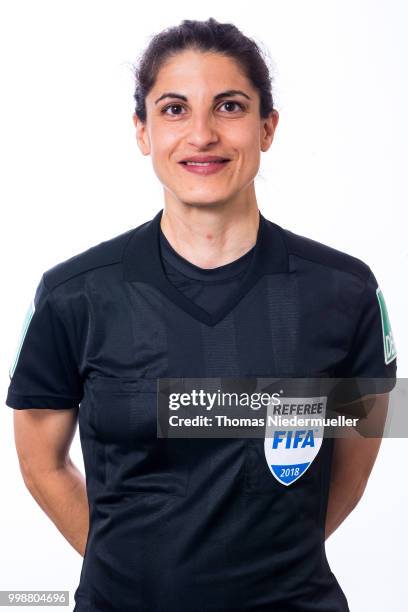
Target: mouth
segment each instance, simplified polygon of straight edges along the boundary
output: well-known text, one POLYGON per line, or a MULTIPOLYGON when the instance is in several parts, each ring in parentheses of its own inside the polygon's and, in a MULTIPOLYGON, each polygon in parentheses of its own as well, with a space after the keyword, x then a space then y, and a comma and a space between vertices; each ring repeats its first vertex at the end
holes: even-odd
POLYGON ((231 160, 225 159, 221 159, 217 160, 213 160, 204 162, 194 161, 185 161, 179 162, 182 164, 192 166, 190 165, 197 166, 208 166, 214 164, 224 164, 230 161, 231 160))
POLYGON ((187 171, 194 174, 204 176, 212 175, 221 171, 227 166, 230 160, 224 159, 216 159, 218 160, 204 161, 206 162, 190 161, 186 160, 178 163, 187 171))

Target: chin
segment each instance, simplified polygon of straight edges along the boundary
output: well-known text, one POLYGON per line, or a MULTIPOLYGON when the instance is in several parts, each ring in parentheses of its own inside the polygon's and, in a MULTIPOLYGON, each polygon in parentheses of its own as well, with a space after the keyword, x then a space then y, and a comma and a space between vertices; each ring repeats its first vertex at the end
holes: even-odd
POLYGON ((196 200, 197 201, 192 200, 186 201, 181 199, 181 202, 188 206, 196 208, 219 208, 225 205, 226 203, 225 199, 221 200, 208 200, 210 201, 196 200))
POLYGON ((212 192, 204 193, 200 193, 176 194, 176 192, 173 192, 176 198, 185 205, 197 207, 216 207, 222 206, 226 204, 233 199, 233 194, 221 194, 216 198, 213 190, 212 192))

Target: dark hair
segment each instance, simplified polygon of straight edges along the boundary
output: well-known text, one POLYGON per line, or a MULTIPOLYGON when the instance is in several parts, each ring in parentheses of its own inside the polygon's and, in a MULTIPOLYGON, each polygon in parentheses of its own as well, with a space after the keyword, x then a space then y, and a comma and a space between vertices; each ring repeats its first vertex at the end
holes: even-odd
POLYGON ((237 61, 252 84, 259 91, 260 101, 259 115, 266 119, 274 108, 271 83, 272 79, 267 65, 259 47, 254 40, 244 35, 235 25, 228 23, 220 23, 210 17, 207 21, 183 20, 180 25, 168 28, 153 36, 134 70, 134 75, 136 83, 134 98, 136 103, 135 113, 142 122, 146 122, 146 110, 145 99, 154 84, 160 69, 167 59, 186 49, 192 49, 204 52, 208 51, 220 53, 237 61))

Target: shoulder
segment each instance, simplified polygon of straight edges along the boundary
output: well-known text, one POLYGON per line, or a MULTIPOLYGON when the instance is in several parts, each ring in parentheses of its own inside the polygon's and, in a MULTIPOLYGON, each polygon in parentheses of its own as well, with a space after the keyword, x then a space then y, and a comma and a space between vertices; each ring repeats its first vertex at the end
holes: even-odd
POLYGON ((59 262, 55 265, 44 272, 43 277, 45 285, 50 292, 60 285, 74 278, 96 269, 106 267, 113 266, 122 262, 123 254, 127 244, 135 233, 147 223, 143 223, 135 228, 130 229, 118 235, 94 245, 83 251, 74 255, 68 259, 59 262))
POLYGON ((307 237, 295 233, 287 229, 280 227, 285 244, 288 252, 289 258, 302 260, 306 264, 313 266, 317 266, 336 271, 343 272, 359 279, 365 284, 372 273, 370 267, 362 260, 352 255, 307 237))

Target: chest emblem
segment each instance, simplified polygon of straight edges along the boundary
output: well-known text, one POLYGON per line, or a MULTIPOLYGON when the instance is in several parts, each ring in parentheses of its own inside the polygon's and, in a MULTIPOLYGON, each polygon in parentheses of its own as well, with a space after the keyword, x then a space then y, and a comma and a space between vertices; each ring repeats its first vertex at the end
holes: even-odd
POLYGON ((300 478, 310 466, 316 457, 321 447, 324 431, 324 420, 326 412, 327 397, 291 398, 282 397, 279 405, 269 405, 267 409, 267 425, 264 443, 265 455, 268 467, 274 477, 282 484, 288 486, 300 478))

